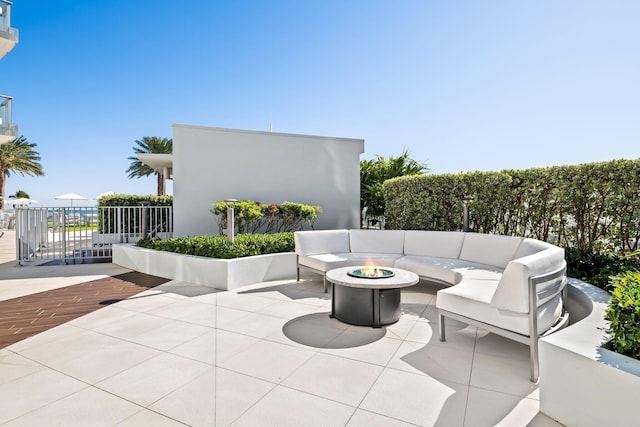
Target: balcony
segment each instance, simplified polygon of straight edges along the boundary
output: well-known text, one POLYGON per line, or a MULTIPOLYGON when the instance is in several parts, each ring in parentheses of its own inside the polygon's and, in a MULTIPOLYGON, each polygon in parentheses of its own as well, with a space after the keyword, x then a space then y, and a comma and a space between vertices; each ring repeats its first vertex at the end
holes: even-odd
POLYGON ((11 107, 12 97, 0 95, 0 144, 8 142, 14 140, 18 135, 18 125, 11 122, 11 107))
POLYGON ((18 31, 10 27, 11 19, 11 10, 12 2, 5 0, 0 0, 0 59, 10 52, 18 42, 18 31))

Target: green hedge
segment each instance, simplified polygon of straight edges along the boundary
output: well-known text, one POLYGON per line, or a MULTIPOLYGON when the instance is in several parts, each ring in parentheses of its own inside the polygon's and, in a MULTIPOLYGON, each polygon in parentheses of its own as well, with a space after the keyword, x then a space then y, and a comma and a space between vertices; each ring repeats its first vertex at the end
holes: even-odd
POLYGON ((218 225, 220 234, 223 234, 227 221, 227 207, 232 204, 234 208, 234 222, 236 234, 251 233, 268 233, 291 232, 302 229, 306 223, 313 227, 313 223, 321 211, 321 207, 290 202, 285 202, 280 205, 274 204, 266 204, 250 200, 245 200, 236 202, 228 202, 222 201, 214 203, 211 212, 218 216, 218 225))
POLYGON ((234 243, 230 244, 225 236, 206 236, 175 238, 163 240, 142 240, 137 242, 136 246, 152 249, 190 255, 224 259, 229 259, 250 256, 286 252, 291 252, 295 251, 294 235, 290 232, 271 234, 243 234, 235 236, 234 243))
POLYGON ((426 175, 395 178, 384 182, 387 229, 461 230, 463 217, 463 199, 467 196, 473 197, 469 207, 471 228, 478 232, 525 236, 555 243, 561 246, 592 250, 598 252, 621 253, 638 250, 640 242, 640 160, 615 160, 610 162, 495 172, 474 172, 458 174, 426 175))
MULTIPOLYGON (((139 233, 143 231, 139 229, 141 222, 142 209, 124 209, 119 216, 115 209, 101 209, 99 208, 118 207, 134 207, 141 208, 143 204, 150 206, 173 206, 173 196, 167 196, 145 195, 147 196, 135 195, 115 194, 103 197, 99 200, 98 209, 98 230, 103 233, 113 233, 119 230, 126 230, 132 233, 139 233), (122 223, 118 226, 118 219, 122 223)), ((169 229, 168 223, 172 221, 167 212, 161 211, 155 211, 154 223, 159 224, 166 224, 164 230, 169 229)))
POLYGON ((620 256, 609 254, 604 254, 582 249, 572 248, 565 248, 565 258, 567 262, 567 276, 581 280, 596 286, 609 292, 613 290, 611 283, 611 277, 627 272, 627 271, 640 270, 640 261, 637 257, 637 254, 631 254, 628 256, 620 256))
POLYGON ((612 341, 607 345, 614 351, 636 359, 640 359, 640 272, 636 271, 630 271, 615 277, 611 281, 613 288, 611 299, 605 318, 611 322, 608 331, 612 336, 612 341))

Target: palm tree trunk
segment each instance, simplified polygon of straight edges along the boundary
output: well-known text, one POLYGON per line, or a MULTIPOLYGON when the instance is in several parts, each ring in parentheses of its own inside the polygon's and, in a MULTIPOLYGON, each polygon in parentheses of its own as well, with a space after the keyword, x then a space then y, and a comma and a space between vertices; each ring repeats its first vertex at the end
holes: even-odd
POLYGON ((6 169, 2 168, 1 170, 0 168, 0 209, 4 209, 5 186, 6 182, 6 169))
POLYGON ((157 177, 157 196, 161 196, 165 195, 166 191, 166 180, 163 174, 158 172, 156 173, 157 177))

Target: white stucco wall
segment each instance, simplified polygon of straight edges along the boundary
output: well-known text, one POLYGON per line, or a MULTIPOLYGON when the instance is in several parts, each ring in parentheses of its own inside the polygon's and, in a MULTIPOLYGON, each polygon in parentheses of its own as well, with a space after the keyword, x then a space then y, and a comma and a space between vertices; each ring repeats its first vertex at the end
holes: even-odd
POLYGON ((360 183, 359 170, 360 156, 364 151, 364 140, 228 129, 174 124, 173 129, 173 152, 174 236, 218 234, 217 220, 210 210, 214 202, 230 198, 241 200, 253 200, 264 203, 280 203, 287 201, 322 206, 322 212, 313 226, 317 229, 348 228, 360 228, 360 183))

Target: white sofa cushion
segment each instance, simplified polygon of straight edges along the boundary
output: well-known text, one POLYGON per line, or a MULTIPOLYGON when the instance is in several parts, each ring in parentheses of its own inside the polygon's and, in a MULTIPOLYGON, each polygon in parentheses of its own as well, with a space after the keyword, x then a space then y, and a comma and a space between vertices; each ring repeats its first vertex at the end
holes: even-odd
POLYGON ((354 229, 349 231, 350 239, 350 251, 356 253, 388 253, 402 255, 404 247, 404 239, 405 231, 401 230, 366 230, 354 229))
POLYGON ((529 238, 524 238, 514 256, 514 259, 516 259, 531 255, 535 253, 540 252, 546 249, 555 246, 548 243, 541 241, 529 238))
POLYGON ((504 269, 514 256, 523 239, 519 237, 473 233, 464 233, 465 237, 459 258, 463 260, 474 262, 482 264, 486 264, 504 269))
POLYGON ((457 265, 461 262, 456 259, 451 259, 430 257, 416 256, 408 255, 410 256, 404 256, 396 260, 394 267, 414 272, 421 277, 431 279, 451 285, 458 284, 463 276, 452 269, 457 265))
POLYGON ((464 233, 443 231, 430 231, 409 230, 405 231, 404 250, 404 255, 414 255, 428 257, 446 258, 457 259, 461 251, 464 239, 464 233))
POLYGON ((368 253, 348 253, 324 254, 318 254, 306 256, 299 256, 298 261, 300 265, 324 272, 337 268, 349 266, 376 265, 382 267, 393 267, 396 260, 402 255, 394 254, 368 253))
MULTIPOLYGON (((490 304, 499 282, 495 280, 482 280, 466 279, 457 285, 437 291, 437 308, 459 314, 472 319, 524 335, 529 337, 529 319, 528 314, 499 309, 490 304)), ((562 307, 562 301, 559 294, 538 309, 538 333, 542 333, 551 327, 561 315, 562 307)))
POLYGON ((350 252, 349 230, 329 230, 307 231, 298 231, 294 233, 295 247, 295 252, 299 255, 305 256, 319 254, 342 253, 346 253, 350 252))
MULTIPOLYGON (((516 259, 510 262, 504 272, 500 281, 500 285, 490 304, 497 308, 506 309, 521 313, 529 313, 529 302, 528 283, 529 277, 549 273, 560 268, 565 265, 564 254, 564 249, 550 245, 547 249, 522 258, 516 259)), ((539 305, 544 304, 545 301, 539 301, 539 305)), ((545 289, 543 286, 538 289, 545 289)))

